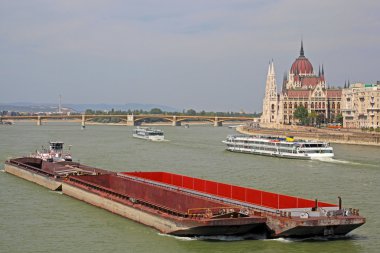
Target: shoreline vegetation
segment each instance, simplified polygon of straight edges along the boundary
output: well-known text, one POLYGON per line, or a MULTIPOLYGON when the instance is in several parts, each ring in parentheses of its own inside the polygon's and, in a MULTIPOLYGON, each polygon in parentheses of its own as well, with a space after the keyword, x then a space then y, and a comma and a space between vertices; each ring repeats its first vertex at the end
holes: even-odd
POLYGON ((292 136, 297 139, 315 140, 332 143, 346 144, 363 145, 380 146, 380 133, 374 132, 363 132, 359 129, 339 129, 319 128, 300 126, 286 126, 282 129, 264 128, 256 128, 249 126, 240 126, 235 129, 242 134, 255 135, 269 135, 283 137, 292 136))

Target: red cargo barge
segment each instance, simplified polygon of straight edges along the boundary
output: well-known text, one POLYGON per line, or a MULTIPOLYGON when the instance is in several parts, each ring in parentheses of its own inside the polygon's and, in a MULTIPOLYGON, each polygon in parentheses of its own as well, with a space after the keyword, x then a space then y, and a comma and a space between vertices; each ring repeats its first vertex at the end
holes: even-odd
POLYGON ((218 201, 243 208, 245 213, 259 215, 266 218, 266 232, 269 238, 286 237, 302 237, 319 236, 344 235, 365 223, 365 218, 359 215, 359 210, 350 208, 347 209, 342 207, 341 199, 339 197, 339 205, 322 202, 274 193, 207 180, 170 173, 164 172, 125 172, 118 175, 131 178, 135 180, 173 190, 218 201))
POLYGON ((341 204, 337 205, 263 191, 165 172, 129 172, 117 173, 81 165, 77 163, 60 162, 56 163, 48 162, 35 158, 20 158, 7 161, 5 165, 5 171, 50 188, 60 190, 65 194, 155 228, 164 233, 182 236, 259 234, 266 233, 269 238, 284 237, 306 237, 310 236, 343 235, 365 223, 365 218, 359 215, 358 210, 354 209, 344 209, 341 204))

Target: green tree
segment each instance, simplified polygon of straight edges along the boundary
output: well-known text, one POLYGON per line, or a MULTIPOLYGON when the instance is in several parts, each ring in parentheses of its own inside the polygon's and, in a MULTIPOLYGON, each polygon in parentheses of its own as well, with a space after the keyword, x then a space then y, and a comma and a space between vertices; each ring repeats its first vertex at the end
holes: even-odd
POLYGON ((186 114, 189 115, 193 116, 196 115, 196 111, 194 109, 191 109, 187 110, 186 114))
POLYGON ((153 108, 150 110, 150 114, 163 114, 163 111, 161 109, 157 108, 153 108))
POLYGON ((85 114, 87 115, 91 115, 96 113, 94 111, 90 109, 86 109, 85 114))
POLYGON ((306 108, 302 106, 298 106, 300 107, 297 107, 294 113, 294 118, 299 119, 299 120, 302 125, 306 125, 308 122, 308 112, 306 108))
POLYGON ((337 115, 336 118, 336 122, 341 124, 342 126, 343 124, 343 117, 341 113, 337 115))
POLYGON ((321 124, 325 123, 325 118, 323 114, 321 112, 319 115, 318 113, 316 120, 316 124, 320 127, 321 124))
POLYGON ((318 115, 317 114, 315 111, 311 111, 308 116, 309 121, 312 125, 316 124, 316 119, 318 115))

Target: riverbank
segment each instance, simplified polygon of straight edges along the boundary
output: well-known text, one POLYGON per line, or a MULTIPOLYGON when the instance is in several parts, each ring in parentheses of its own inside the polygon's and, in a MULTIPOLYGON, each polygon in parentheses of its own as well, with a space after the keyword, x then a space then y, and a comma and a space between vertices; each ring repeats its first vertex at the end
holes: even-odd
POLYGON ((284 137, 289 136, 293 136, 297 139, 315 140, 333 143, 347 144, 362 145, 380 146, 380 133, 375 133, 361 132, 360 130, 342 129, 315 128, 311 127, 291 126, 287 128, 281 129, 259 128, 253 128, 246 126, 239 126, 236 130, 241 133, 252 135, 260 134, 276 136, 284 137))

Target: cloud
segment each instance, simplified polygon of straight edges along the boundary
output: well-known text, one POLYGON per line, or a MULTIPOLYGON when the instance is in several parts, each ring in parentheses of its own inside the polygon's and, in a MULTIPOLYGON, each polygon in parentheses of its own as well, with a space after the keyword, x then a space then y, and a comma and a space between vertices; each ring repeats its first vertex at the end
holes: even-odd
POLYGON ((378 32, 380 21, 377 11, 380 5, 377 1, 348 2, 344 1, 255 1, 242 0, 176 1, 172 0, 110 1, 55 1, 41 0, 31 1, 1 1, 0 6, 0 52, 2 56, 0 75, 7 91, 12 97, 0 95, 2 101, 43 100, 50 97, 56 97, 59 92, 71 103, 117 102, 121 103, 129 101, 148 103, 161 103, 176 107, 216 110, 233 110, 260 111, 265 83, 267 63, 273 57, 275 61, 278 79, 282 80, 282 74, 288 70, 293 60, 298 56, 300 40, 303 36, 306 55, 314 65, 325 64, 328 82, 339 84, 349 77, 358 81, 371 82, 378 80, 375 67, 379 65, 379 48, 380 36, 378 32), (28 92, 14 92, 19 90, 30 91, 36 88, 43 90, 43 94, 36 94, 31 99, 28 92))

